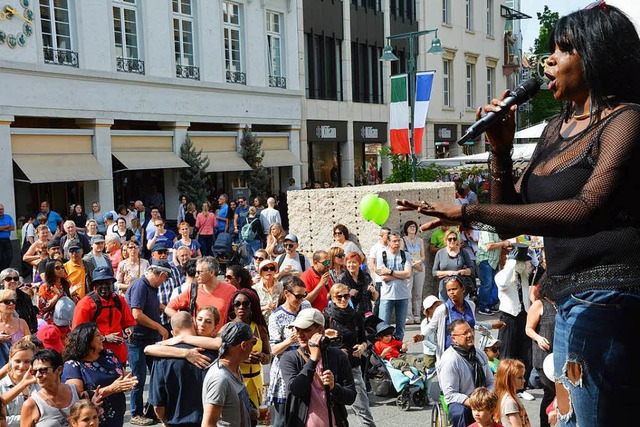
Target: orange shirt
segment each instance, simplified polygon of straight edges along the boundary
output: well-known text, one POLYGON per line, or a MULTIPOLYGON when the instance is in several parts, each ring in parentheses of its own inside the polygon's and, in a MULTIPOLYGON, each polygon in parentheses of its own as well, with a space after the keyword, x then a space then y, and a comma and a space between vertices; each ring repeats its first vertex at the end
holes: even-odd
POLYGON ((78 294, 79 298, 83 298, 86 293, 85 281, 86 277, 86 272, 83 263, 78 264, 72 263, 74 262, 70 260, 63 265, 67 274, 67 279, 70 284, 70 292, 73 296, 74 291, 78 294))
MULTIPOLYGON (((199 285, 196 300, 196 310, 199 310, 201 307, 212 306, 218 309, 220 316, 220 323, 216 326, 215 333, 226 323, 229 304, 232 296, 236 290, 235 287, 225 282, 218 282, 218 285, 214 291, 210 293, 203 289, 203 285, 199 285)), ((174 310, 183 310, 189 308, 191 297, 191 289, 189 288, 177 297, 169 302, 168 307, 174 310)))

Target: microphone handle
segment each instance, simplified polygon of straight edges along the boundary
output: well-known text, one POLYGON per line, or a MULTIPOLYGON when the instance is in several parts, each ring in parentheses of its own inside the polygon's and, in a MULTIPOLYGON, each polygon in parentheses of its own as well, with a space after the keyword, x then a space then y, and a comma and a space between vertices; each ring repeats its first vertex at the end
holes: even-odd
POLYGON ((490 112, 477 121, 471 126, 467 130, 463 136, 457 142, 458 145, 463 146, 466 141, 478 137, 483 133, 496 121, 507 115, 512 106, 517 104, 517 99, 515 95, 510 95, 502 101, 506 104, 499 112, 490 112))

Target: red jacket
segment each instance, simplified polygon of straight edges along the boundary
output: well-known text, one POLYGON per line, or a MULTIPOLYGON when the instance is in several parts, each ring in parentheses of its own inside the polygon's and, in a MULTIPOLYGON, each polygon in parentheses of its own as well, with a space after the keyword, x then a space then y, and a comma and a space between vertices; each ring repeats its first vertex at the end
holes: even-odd
MULTIPOLYGON (((119 298, 121 303, 121 311, 117 308, 112 300, 106 300, 98 296, 101 300, 102 310, 99 316, 95 321, 99 331, 104 336, 115 333, 124 338, 123 333, 123 329, 134 326, 136 322, 128 305, 123 297, 112 293, 112 298, 119 298)), ((93 300, 87 295, 78 302, 75 310, 72 325, 72 329, 80 324, 94 321, 94 317, 97 307, 93 300)), ((117 344, 104 342, 104 348, 112 350, 123 365, 127 362, 127 349, 125 343, 117 344)))

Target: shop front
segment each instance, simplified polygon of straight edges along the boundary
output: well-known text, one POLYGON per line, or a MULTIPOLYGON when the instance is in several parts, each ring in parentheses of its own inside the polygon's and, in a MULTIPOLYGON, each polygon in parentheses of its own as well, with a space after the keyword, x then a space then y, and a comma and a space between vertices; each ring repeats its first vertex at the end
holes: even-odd
POLYGON ((372 185, 377 183, 380 178, 379 173, 382 161, 380 151, 384 143, 387 143, 387 123, 381 122, 353 122, 354 149, 354 167, 355 185, 372 185))
POLYGON ((309 168, 308 172, 309 180, 322 183, 326 182, 334 186, 341 186, 342 169, 341 152, 346 148, 347 140, 347 121, 327 121, 307 120, 307 130, 308 152, 309 168))
POLYGON ((450 158, 450 144, 454 144, 457 139, 457 124, 434 124, 434 135, 436 154, 436 158, 450 158))
MULTIPOLYGON (((480 142, 482 134, 476 137, 476 138, 466 141, 463 146, 463 154, 467 155, 471 155, 474 154, 474 145, 479 142, 480 142)), ((466 134, 467 129, 473 125, 471 124, 463 124, 462 127, 462 135, 466 134)))

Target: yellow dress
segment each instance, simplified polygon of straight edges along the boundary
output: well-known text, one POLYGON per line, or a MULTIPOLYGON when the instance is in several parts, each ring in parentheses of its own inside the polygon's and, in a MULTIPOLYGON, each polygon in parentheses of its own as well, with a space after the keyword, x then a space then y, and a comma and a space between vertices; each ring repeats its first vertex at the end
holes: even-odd
MULTIPOLYGON (((261 363, 253 364, 246 363, 242 362, 240 368, 244 381, 244 383, 248 391, 249 397, 257 409, 263 401, 263 385, 261 373, 261 363)), ((250 325, 257 339, 255 344, 252 349, 253 352, 262 352, 262 340, 259 333, 257 325, 254 321, 250 325)))

